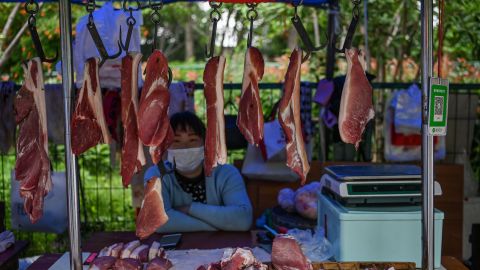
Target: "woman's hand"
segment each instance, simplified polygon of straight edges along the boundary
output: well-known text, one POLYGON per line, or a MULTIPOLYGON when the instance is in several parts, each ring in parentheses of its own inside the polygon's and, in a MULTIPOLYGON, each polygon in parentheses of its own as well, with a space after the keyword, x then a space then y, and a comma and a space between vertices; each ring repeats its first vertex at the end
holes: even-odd
POLYGON ((189 214, 190 206, 191 205, 184 205, 182 206, 174 207, 175 210, 183 213, 188 215, 189 214))

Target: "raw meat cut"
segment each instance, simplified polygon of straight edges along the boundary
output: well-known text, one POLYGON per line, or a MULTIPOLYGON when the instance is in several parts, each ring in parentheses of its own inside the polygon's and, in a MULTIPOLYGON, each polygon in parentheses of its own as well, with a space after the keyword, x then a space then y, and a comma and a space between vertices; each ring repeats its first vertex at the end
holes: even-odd
POLYGON ((173 266, 170 260, 169 260, 165 258, 157 257, 155 258, 149 262, 146 268, 146 270, 167 270, 171 268, 173 266))
POLYGON ((301 248, 297 241, 293 237, 286 235, 279 235, 273 240, 272 250, 271 255, 272 253, 272 264, 276 270, 311 270, 313 269, 311 264, 303 253, 301 248))
POLYGON ((148 258, 149 246, 147 245, 141 245, 132 251, 130 258, 136 259, 143 263, 144 262, 148 262, 148 258))
POLYGON ((222 259, 220 263, 222 270, 240 270, 244 269, 259 270, 267 269, 267 266, 258 261, 257 260, 250 249, 237 248, 235 249, 229 248, 231 249, 226 249, 223 255, 222 259))
POLYGON ((163 248, 161 248, 161 244, 159 242, 155 241, 151 244, 148 255, 148 259, 149 261, 154 259, 160 251, 161 250, 163 250, 163 248))
POLYGON ((102 95, 99 82, 98 69, 99 58, 89 58, 85 64, 83 85, 78 95, 74 113, 73 114, 71 125, 71 138, 72 150, 75 155, 80 155, 92 147, 102 142, 106 144, 110 144, 111 140, 104 114, 102 100, 102 95))
POLYGON ((123 144, 121 156, 122 156, 121 171, 123 186, 127 188, 134 174, 138 173, 146 163, 143 146, 139 139, 138 134, 137 116, 138 108, 138 72, 139 64, 142 58, 141 53, 129 53, 122 59, 121 104, 122 111, 121 115, 123 126, 123 144))
POLYGON ((165 56, 159 50, 155 50, 147 60, 145 81, 141 95, 138 113, 138 135, 143 144, 150 147, 149 151, 152 158, 153 163, 156 164, 161 160, 163 154, 172 142, 174 134, 169 122, 168 113, 168 109, 170 100, 170 96, 168 88, 168 62, 165 56))
POLYGON ((298 214, 306 218, 316 220, 318 215, 317 207, 318 203, 318 195, 321 191, 321 184, 318 182, 313 182, 309 184, 301 187, 296 191, 295 196, 295 208, 298 214))
POLYGON ((261 53, 257 48, 251 47, 247 49, 245 60, 243 80, 241 97, 239 107, 239 111, 237 121, 237 126, 245 138, 250 144, 258 146, 264 135, 264 121, 262 107, 258 85, 260 80, 263 78, 264 70, 264 61, 261 53))
POLYGON ((126 258, 130 258, 131 253, 139 246, 140 246, 140 241, 136 240, 134 241, 132 241, 124 245, 122 250, 120 254, 120 258, 124 259, 126 258))
POLYGON ((125 258, 123 259, 117 259, 114 266, 114 269, 123 270, 139 270, 143 269, 143 264, 139 261, 135 259, 129 258, 125 258))
POLYGON ((357 150, 362 138, 362 134, 368 122, 375 117, 375 112, 372 103, 372 92, 373 90, 366 76, 364 69, 365 64, 363 52, 359 52, 356 48, 351 49, 346 49, 345 53, 347 61, 347 73, 343 89, 340 106, 339 119, 339 130, 342 141, 346 143, 354 144, 357 150))
POLYGON ((95 258, 95 259, 90 265, 88 269, 91 270, 110 270, 114 266, 117 259, 117 258, 109 256, 103 256, 95 258))
POLYGON ((124 245, 123 243, 116 243, 112 245, 104 248, 100 251, 98 257, 105 256, 109 256, 117 258, 119 257, 124 245))
POLYGON ((221 56, 210 58, 206 65, 203 78, 204 82, 204 91, 207 107, 207 122, 205 146, 205 155, 204 166, 206 176, 210 176, 214 168, 219 164, 225 164, 227 160, 227 154, 225 134, 224 104, 223 85, 225 64, 226 62, 225 57, 221 56))
POLYGON ((20 181, 20 196, 25 199, 24 204, 24 209, 32 223, 36 222, 43 216, 43 208, 44 198, 51 189, 52 185, 48 150, 47 120, 46 115, 45 96, 41 63, 40 58, 34 58, 23 65, 25 76, 25 80, 14 101, 15 121, 19 128, 19 134, 17 140, 17 156, 15 166, 15 173, 16 179, 20 181))
POLYGON ((294 172, 300 176, 302 185, 305 183, 307 175, 310 169, 308 158, 306 152, 302 129, 302 125, 300 111, 300 81, 301 71, 302 51, 299 49, 295 49, 290 56, 290 61, 285 78, 284 89, 283 95, 279 103, 278 112, 278 120, 284 131, 286 142, 287 166, 291 168, 294 172))
POLYGON ((140 211, 137 217, 136 224, 136 236, 142 239, 147 238, 168 221, 168 217, 165 212, 163 200, 162 195, 162 186, 161 181, 158 177, 154 176, 147 183, 144 194, 145 194, 140 211))

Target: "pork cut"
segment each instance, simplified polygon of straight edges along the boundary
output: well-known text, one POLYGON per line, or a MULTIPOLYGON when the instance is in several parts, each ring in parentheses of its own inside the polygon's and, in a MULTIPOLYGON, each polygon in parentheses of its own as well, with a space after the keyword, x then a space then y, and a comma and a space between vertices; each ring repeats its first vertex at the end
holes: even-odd
POLYGON ((143 268, 143 264, 138 260, 130 258, 126 258, 122 259, 117 259, 114 265, 114 269, 123 270, 142 270, 143 268))
POLYGON ((154 176, 147 183, 144 194, 145 194, 140 211, 137 217, 136 224, 136 236, 141 239, 145 239, 155 232, 158 228, 165 224, 168 220, 168 216, 165 212, 163 200, 162 195, 162 186, 161 181, 158 177, 154 176))
POLYGON ((137 114, 138 110, 138 70, 142 55, 139 53, 130 52, 122 60, 121 102, 123 130, 123 144, 121 156, 122 158, 121 171, 123 186, 127 188, 134 174, 138 173, 146 163, 143 146, 138 136, 137 114))
POLYGON ((24 200, 24 209, 32 223, 36 222, 43 216, 43 208, 44 198, 51 189, 52 184, 48 151, 48 140, 46 111, 44 86, 41 62, 39 58, 34 58, 23 65, 25 76, 25 80, 14 101, 15 121, 19 128, 19 134, 17 140, 17 156, 15 166, 15 175, 17 180, 20 181, 20 195, 24 200))
POLYGON ((94 260, 90 265, 88 269, 91 270, 110 270, 114 266, 117 259, 117 258, 110 256, 102 256, 94 259, 94 260))
POLYGON ((311 264, 307 258, 303 253, 301 248, 297 241, 292 236, 284 235, 278 235, 273 242, 271 256, 272 264, 276 270, 311 270, 313 269, 311 264))
POLYGON ((151 244, 148 255, 148 259, 149 261, 158 256, 156 255, 164 249, 162 247, 161 249, 161 244, 159 242, 155 241, 151 244))
POLYGON ((123 245, 123 248, 120 254, 120 258, 124 259, 126 258, 130 258, 131 254, 135 249, 141 245, 140 241, 136 240, 135 240, 123 245))
POLYGON ((157 257, 155 258, 149 262, 146 268, 146 270, 167 270, 173 267, 173 265, 171 261, 165 258, 159 257, 157 257))
POLYGON ((258 145, 263 138, 264 132, 264 124, 263 113, 259 90, 259 81, 263 78, 264 72, 264 61, 261 53, 257 48, 251 47, 247 49, 245 60, 241 97, 239 107, 239 111, 237 119, 237 126, 247 141, 253 145, 258 145))
POLYGON ((130 258, 136 259, 143 263, 150 261, 148 260, 149 246, 147 245, 141 245, 134 249, 130 255, 130 258))
POLYGON ((267 270, 267 266, 258 261, 255 257, 250 249, 236 248, 234 249, 230 248, 225 250, 222 259, 220 263, 222 270, 241 270, 245 269, 256 270, 267 270))
POLYGON ((279 103, 278 112, 278 119, 285 135, 286 144, 287 166, 291 168, 296 174, 300 176, 302 185, 305 183, 307 175, 310 169, 303 136, 300 109, 300 81, 301 71, 302 51, 299 49, 295 49, 290 56, 290 61, 285 78, 284 89, 284 93, 279 103))
POLYGON ((71 124, 71 136, 72 152, 76 155, 80 155, 92 147, 102 142, 106 144, 110 144, 111 140, 104 114, 102 102, 102 95, 99 81, 98 68, 99 58, 89 58, 85 64, 83 84, 78 96, 71 124))
POLYGON ((124 244, 122 243, 116 243, 104 248, 99 252, 98 257, 107 256, 115 257, 116 258, 120 257, 120 255, 123 249, 124 244))
POLYGON ((375 117, 375 113, 372 102, 372 94, 373 90, 366 76, 364 69, 365 64, 364 53, 354 48, 350 49, 346 49, 345 53, 347 61, 347 73, 343 89, 340 106, 339 119, 339 130, 342 141, 346 143, 354 144, 357 150, 361 141, 362 135, 368 122, 375 117))
POLYGON ((141 95, 138 113, 138 135, 143 144, 150 147, 149 150, 153 163, 156 164, 160 161, 163 154, 172 142, 174 134, 169 122, 168 113, 168 109, 170 100, 170 96, 168 88, 168 63, 166 58, 160 50, 155 50, 147 60, 145 81, 141 95))
POLYGON ((217 56, 212 58, 207 62, 203 76, 204 84, 204 92, 207 108, 207 122, 205 146, 205 152, 204 167, 206 176, 210 176, 214 168, 219 164, 225 164, 227 160, 227 154, 225 134, 224 105, 224 97, 223 88, 224 72, 226 61, 225 57, 221 56, 217 56))

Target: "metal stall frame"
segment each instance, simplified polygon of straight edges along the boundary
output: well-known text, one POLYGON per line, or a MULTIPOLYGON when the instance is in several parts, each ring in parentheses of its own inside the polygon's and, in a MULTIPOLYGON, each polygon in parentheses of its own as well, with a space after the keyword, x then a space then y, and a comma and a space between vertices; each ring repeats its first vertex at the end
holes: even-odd
MULTIPOLYGON (((423 109, 422 142, 422 174, 423 184, 422 225, 423 268, 429 270, 433 269, 434 248, 433 227, 433 137, 428 135, 428 120, 429 80, 432 75, 433 52, 433 0, 422 0, 420 13, 422 40, 422 75, 423 109)), ((78 180, 76 176, 75 157, 72 152, 71 145, 70 121, 73 84, 72 39, 71 22, 71 0, 59 0, 59 15, 61 36, 62 66, 62 80, 65 102, 64 106, 65 120, 65 146, 67 192, 68 198, 70 254, 70 269, 82 270, 82 263, 78 190, 78 180)), ((331 60, 327 69, 327 78, 333 76, 333 65, 331 60)), ((329 14, 329 34, 335 36, 330 19, 334 19, 334 14, 329 14)), ((335 37, 329 44, 328 59, 332 60, 333 53, 329 51, 333 48, 335 37)), ((335 13, 337 5, 332 4, 329 9, 335 13)))

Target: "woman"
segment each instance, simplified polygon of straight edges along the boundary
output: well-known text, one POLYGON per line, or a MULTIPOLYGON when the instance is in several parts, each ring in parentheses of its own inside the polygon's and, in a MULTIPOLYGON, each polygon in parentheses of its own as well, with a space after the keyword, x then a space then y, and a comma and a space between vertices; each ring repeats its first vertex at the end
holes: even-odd
MULTIPOLYGON (((170 122, 175 134, 174 140, 167 153, 167 161, 163 162, 165 175, 162 175, 162 194, 165 210, 169 218, 168 222, 157 231, 162 232, 213 231, 217 230, 236 231, 245 231, 250 229, 252 218, 252 207, 248 197, 243 179, 237 169, 231 165, 219 165, 213 170, 212 175, 208 177, 204 175, 203 161, 204 157, 205 126, 197 116, 190 112, 182 112, 172 115, 170 122)), ((144 178, 145 183, 153 176, 161 176, 159 167, 163 164, 159 166, 153 166, 146 171, 144 178)))

